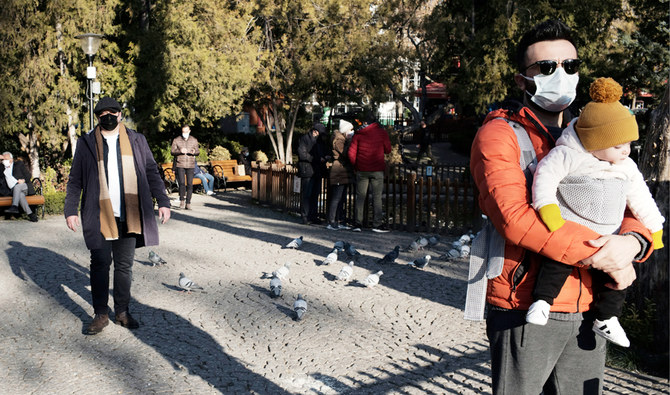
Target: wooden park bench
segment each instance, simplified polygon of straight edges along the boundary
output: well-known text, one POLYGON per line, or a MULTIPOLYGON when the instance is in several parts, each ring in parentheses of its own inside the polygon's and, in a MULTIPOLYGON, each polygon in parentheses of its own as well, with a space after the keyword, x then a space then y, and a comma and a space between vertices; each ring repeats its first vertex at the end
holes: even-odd
MULTIPOLYGON (((41 217, 44 218, 45 212, 45 199, 43 195, 43 192, 41 180, 38 178, 34 178, 32 181, 35 191, 35 195, 30 195, 26 196, 27 203, 32 207, 41 206, 41 217)), ((12 203, 12 196, 2 196, 0 199, 0 207, 10 207, 12 203)))
POLYGON ((252 181, 252 176, 247 174, 241 175, 238 171, 238 166, 237 160, 231 159, 233 160, 221 160, 211 161, 213 177, 224 184, 224 192, 228 182, 248 182, 252 181))

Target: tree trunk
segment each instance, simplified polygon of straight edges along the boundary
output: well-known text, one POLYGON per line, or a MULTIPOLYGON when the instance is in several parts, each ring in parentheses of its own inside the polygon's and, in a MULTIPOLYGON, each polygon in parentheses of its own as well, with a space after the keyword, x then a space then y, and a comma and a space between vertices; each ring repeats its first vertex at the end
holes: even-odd
POLYGON ((640 159, 640 168, 661 212, 666 219, 664 224, 663 241, 665 248, 655 251, 647 262, 637 265, 637 274, 638 280, 634 283, 629 299, 641 308, 646 297, 656 303, 657 321, 654 330, 655 343, 658 350, 667 352, 669 336, 669 285, 668 268, 670 244, 668 242, 668 231, 670 199, 670 169, 669 162, 670 122, 669 101, 670 85, 666 85, 666 89, 662 100, 658 107, 652 111, 647 130, 647 136, 640 159))
POLYGON ((270 126, 274 124, 274 117, 273 110, 274 112, 274 107, 271 103, 265 113, 265 117, 266 133, 270 139, 275 153, 275 155, 278 159, 280 158, 279 151, 276 141, 272 133, 272 127, 270 126))
POLYGON ((76 127, 74 123, 74 118, 72 109, 68 106, 66 111, 68 118, 68 134, 71 150, 72 156, 73 158, 76 151, 76 146, 78 138, 76 134, 76 127))
POLYGON ((29 166, 31 173, 31 178, 39 178, 40 176, 39 156, 38 147, 38 143, 36 134, 32 132, 28 134, 19 133, 19 140, 21 144, 22 151, 28 153, 28 157, 30 162, 29 166))

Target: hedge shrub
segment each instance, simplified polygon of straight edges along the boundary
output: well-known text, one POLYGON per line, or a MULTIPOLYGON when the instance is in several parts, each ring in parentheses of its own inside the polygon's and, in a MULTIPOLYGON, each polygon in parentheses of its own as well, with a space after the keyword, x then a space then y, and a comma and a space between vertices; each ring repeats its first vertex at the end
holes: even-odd
POLYGON ((64 213, 64 203, 66 192, 62 191, 44 192, 45 204, 45 210, 46 214, 50 214, 61 215, 64 213))

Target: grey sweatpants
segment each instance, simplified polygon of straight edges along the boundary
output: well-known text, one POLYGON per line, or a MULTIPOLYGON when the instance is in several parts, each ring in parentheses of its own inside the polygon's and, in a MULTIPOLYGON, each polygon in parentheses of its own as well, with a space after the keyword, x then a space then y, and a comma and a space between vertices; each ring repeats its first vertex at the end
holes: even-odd
POLYGON ((33 212, 27 202, 26 196, 27 196, 28 187, 26 183, 17 183, 12 189, 13 196, 12 199, 12 206, 19 206, 23 209, 26 214, 30 214, 33 212))
POLYGON ((601 394, 605 360, 605 340, 592 331, 593 319, 590 314, 560 314, 562 320, 552 319, 558 315, 553 313, 545 327, 526 323, 525 319, 526 311, 506 311, 490 309, 487 318, 487 335, 491 346, 492 394, 537 395, 544 391, 544 395, 559 394, 601 394))

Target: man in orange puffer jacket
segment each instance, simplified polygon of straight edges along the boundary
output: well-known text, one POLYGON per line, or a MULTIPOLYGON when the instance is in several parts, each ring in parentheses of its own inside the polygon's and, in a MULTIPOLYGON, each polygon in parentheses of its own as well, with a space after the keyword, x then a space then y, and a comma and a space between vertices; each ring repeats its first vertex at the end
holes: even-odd
POLYGON ((479 205, 505 241, 505 255, 502 273, 489 281, 486 300, 488 304, 487 329, 492 359, 492 385, 494 394, 583 393, 597 394, 601 391, 605 357, 605 341, 592 332, 593 317, 589 312, 593 297, 589 267, 607 272, 622 290, 636 278, 632 262, 645 260, 651 252, 651 236, 647 229, 628 213, 622 224, 619 235, 602 236, 569 220, 561 229, 551 233, 532 206, 526 178, 519 164, 520 148, 514 131, 505 118, 517 123, 526 128, 539 161, 550 151, 567 120, 563 112, 574 99, 578 77, 579 58, 569 28, 559 21, 545 21, 524 35, 517 48, 517 61, 520 72, 513 77, 524 95, 522 103, 489 113, 474 140, 471 153, 471 171, 480 193, 479 205), (575 267, 555 301, 546 326, 526 325, 525 313, 533 300, 531 295, 538 266, 538 254, 575 267))

